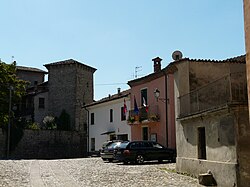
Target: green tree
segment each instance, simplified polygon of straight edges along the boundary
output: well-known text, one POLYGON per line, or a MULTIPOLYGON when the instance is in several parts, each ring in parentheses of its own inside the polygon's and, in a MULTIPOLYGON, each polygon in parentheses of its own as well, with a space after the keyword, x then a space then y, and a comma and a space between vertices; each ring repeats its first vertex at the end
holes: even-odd
MULTIPOLYGON (((19 103, 21 98, 25 93, 26 87, 28 83, 26 81, 18 79, 16 76, 16 63, 14 62, 10 64, 7 64, 3 62, 0 62, 0 127, 4 129, 7 127, 9 116, 9 112, 10 92, 11 87, 12 89, 12 103, 19 103)), ((13 114, 14 113, 10 114, 13 115, 13 114)))

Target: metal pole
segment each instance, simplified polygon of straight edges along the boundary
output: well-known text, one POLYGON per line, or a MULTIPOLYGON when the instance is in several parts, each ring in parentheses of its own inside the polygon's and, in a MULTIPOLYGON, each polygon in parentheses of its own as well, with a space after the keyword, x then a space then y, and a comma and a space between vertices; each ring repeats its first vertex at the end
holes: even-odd
POLYGON ((11 85, 9 89, 10 90, 9 95, 9 115, 8 124, 8 128, 7 143, 7 158, 9 158, 10 148, 10 138, 11 124, 11 107, 12 93, 13 88, 11 85))

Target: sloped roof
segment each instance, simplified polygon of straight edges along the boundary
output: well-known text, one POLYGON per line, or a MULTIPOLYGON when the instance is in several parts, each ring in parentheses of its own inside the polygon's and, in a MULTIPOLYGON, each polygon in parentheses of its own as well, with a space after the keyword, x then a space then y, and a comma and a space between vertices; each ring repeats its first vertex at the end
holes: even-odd
POLYGON ((136 79, 128 81, 128 83, 126 83, 130 86, 133 86, 145 83, 145 82, 149 82, 165 75, 164 74, 163 68, 161 71, 152 73, 143 77, 136 79))
POLYGON ((97 69, 90 66, 84 64, 73 59, 68 59, 66 60, 60 61, 47 64, 43 65, 47 68, 50 66, 64 65, 77 64, 78 64, 85 67, 93 72, 97 71, 95 70, 97 69))
POLYGON ((145 83, 151 81, 164 75, 165 74, 164 72, 170 73, 174 71, 176 71, 176 67, 174 65, 185 61, 194 62, 199 62, 216 63, 246 63, 245 59, 246 57, 246 55, 242 55, 236 57, 230 58, 223 60, 205 59, 196 59, 184 58, 171 62, 168 66, 164 68, 159 72, 155 72, 143 77, 136 79, 128 81, 128 85, 131 86, 133 86, 145 83))
POLYGON ((241 63, 245 64, 246 62, 246 55, 239 55, 241 56, 231 57, 233 58, 228 58, 224 60, 205 59, 197 59, 183 58, 172 62, 166 67, 163 69, 170 73, 176 71, 176 69, 175 65, 182 62, 187 61, 192 62, 215 63, 241 63))
POLYGON ((84 105, 84 109, 86 107, 88 107, 96 105, 107 102, 119 99, 125 97, 127 97, 130 93, 130 89, 123 91, 118 94, 119 93, 112 95, 111 95, 107 97, 101 99, 97 101, 95 101, 91 103, 84 105))
POLYGON ((16 66, 17 70, 20 71, 25 71, 38 72, 46 74, 49 72, 47 72, 37 68, 29 67, 20 66, 16 66))
POLYGON ((49 91, 48 86, 48 81, 44 81, 46 82, 43 82, 39 84, 38 84, 35 86, 33 86, 29 88, 27 88, 26 93, 27 91, 27 95, 36 95, 40 93, 48 92, 49 91))

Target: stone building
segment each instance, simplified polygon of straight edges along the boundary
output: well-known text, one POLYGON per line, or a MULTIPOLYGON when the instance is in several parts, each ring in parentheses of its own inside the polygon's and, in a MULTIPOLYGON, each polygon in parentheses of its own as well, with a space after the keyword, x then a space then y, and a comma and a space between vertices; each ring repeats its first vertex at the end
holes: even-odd
POLYGON ((249 165, 249 158, 245 154, 249 150, 248 141, 244 142, 245 136, 249 129, 247 90, 245 70, 245 56, 238 57, 219 61, 213 60, 199 60, 186 58, 174 61, 168 65, 167 70, 174 73, 175 83, 176 125, 176 138, 177 152, 176 171, 186 173, 196 176, 207 173, 210 170, 218 186, 248 186, 242 184, 250 184, 243 181, 246 179, 245 173, 249 165))
POLYGON ((81 108, 85 103, 89 103, 93 102, 93 74, 96 70, 95 68, 88 66, 77 61, 72 59, 68 59, 70 60, 61 61, 43 65, 48 69, 48 114, 59 117, 61 113, 64 109, 70 116, 70 124, 71 130, 80 131, 80 132, 84 131, 84 128, 87 128, 87 113, 81 108))
POLYGON ((44 76, 47 72, 35 68, 25 67, 18 67, 17 72, 18 78, 28 81, 32 84, 27 88, 26 93, 16 113, 16 117, 23 117, 30 121, 38 123, 42 126, 44 117, 51 116, 59 118, 62 112, 65 111, 68 115, 70 119, 66 129, 61 128, 52 132, 44 130, 29 132, 25 131, 24 136, 12 154, 13 158, 67 158, 87 156, 87 111, 82 108, 85 103, 93 103, 93 75, 96 69, 72 59, 43 65, 48 69, 48 81, 44 81, 44 76), (37 133, 40 136, 34 139, 32 135, 37 133), (31 150, 40 150, 38 151, 29 151, 31 150), (30 143, 26 143, 29 141, 33 141, 30 143), (27 149, 26 145, 29 145, 27 149))
POLYGON ((40 70, 41 69, 31 67, 17 66, 16 69, 16 74, 19 79, 25 80, 29 82, 29 87, 32 87, 36 85, 44 82, 45 76, 47 73, 46 71, 40 70))
POLYGON ((17 66, 16 69, 16 74, 18 79, 21 79, 29 82, 29 84, 27 88, 27 94, 23 97, 21 102, 17 104, 18 109, 16 112, 17 117, 21 116, 26 118, 26 119, 40 123, 41 123, 45 115, 47 115, 47 111, 48 95, 47 82, 44 82, 45 78, 45 75, 49 73, 40 69, 31 67, 17 66))
MULTIPOLYGON (((248 160, 250 156, 250 146, 249 148, 250 142, 250 127, 248 126, 245 130, 244 137, 243 135, 240 139, 240 150, 244 156, 240 161, 243 164, 245 164, 244 170, 242 173, 241 178, 241 182, 242 186, 246 186, 249 185, 250 181, 250 165, 248 161, 248 160)), ((248 100, 250 97, 250 1, 248 0, 244 0, 244 19, 245 29, 246 57, 247 81, 248 83, 248 100)))

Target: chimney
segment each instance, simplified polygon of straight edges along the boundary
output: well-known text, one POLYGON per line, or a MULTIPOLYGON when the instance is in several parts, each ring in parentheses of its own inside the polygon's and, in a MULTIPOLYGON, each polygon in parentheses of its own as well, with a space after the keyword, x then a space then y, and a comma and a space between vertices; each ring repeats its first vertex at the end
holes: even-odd
POLYGON ((151 60, 154 62, 154 74, 156 72, 160 72, 161 70, 161 63, 162 59, 159 57, 157 57, 151 60))
POLYGON ((118 95, 120 95, 121 89, 122 88, 117 88, 118 95))

